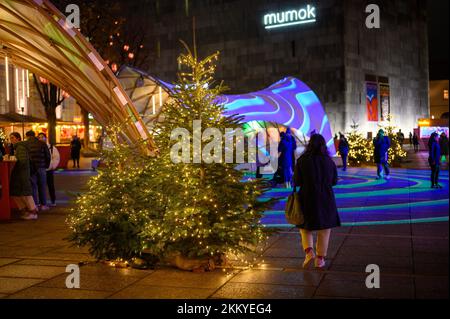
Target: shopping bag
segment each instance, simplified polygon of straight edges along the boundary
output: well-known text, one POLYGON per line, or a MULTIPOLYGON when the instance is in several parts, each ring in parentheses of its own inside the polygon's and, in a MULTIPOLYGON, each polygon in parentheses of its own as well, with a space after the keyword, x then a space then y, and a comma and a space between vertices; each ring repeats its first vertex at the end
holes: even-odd
POLYGON ((301 208, 300 201, 300 196, 296 191, 296 187, 294 187, 294 191, 293 192, 288 198, 285 209, 285 216, 288 223, 294 225, 300 225, 304 224, 304 216, 301 208))

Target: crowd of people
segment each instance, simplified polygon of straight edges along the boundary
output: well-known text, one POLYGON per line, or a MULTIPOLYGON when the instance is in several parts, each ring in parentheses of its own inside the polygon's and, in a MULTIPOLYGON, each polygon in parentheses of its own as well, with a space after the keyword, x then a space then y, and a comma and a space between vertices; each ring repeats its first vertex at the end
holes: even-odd
MULTIPOLYGON (((283 182, 286 187, 300 187, 299 194, 301 210, 304 217, 304 223, 297 226, 300 232, 302 247, 305 252, 303 267, 307 268, 314 263, 315 268, 322 268, 326 265, 325 261, 332 229, 341 225, 336 203, 333 187, 338 183, 337 167, 328 152, 326 142, 322 135, 313 133, 303 154, 295 162, 296 143, 289 128, 286 132, 280 134, 281 138, 279 146, 279 165, 274 180, 283 182), (317 241, 314 249, 313 232, 317 232, 317 241)), ((428 160, 431 170, 431 188, 443 188, 438 182, 441 162, 443 158, 448 162, 448 138, 443 132, 439 137, 438 133, 433 133, 428 142, 429 155, 428 160)), ((390 171, 388 162, 391 143, 389 138, 381 128, 373 141, 374 150, 373 157, 377 167, 377 179, 384 178, 390 180, 390 171)), ((347 171, 347 162, 350 146, 344 134, 340 133, 338 148, 341 158, 342 156, 343 171, 347 171)), ((410 134, 410 142, 418 145, 418 139, 416 135, 410 134)), ((397 136, 400 142, 404 143, 404 135, 400 130, 397 136)))
MULTIPOLYGON (((21 134, 17 132, 12 132, 9 137, 10 144, 6 146, 0 143, 0 161, 6 155, 10 156, 14 159, 15 163, 11 173, 10 182, 10 195, 16 204, 22 219, 27 220, 34 220, 38 218, 38 211, 47 211, 52 207, 56 206, 56 195, 54 179, 54 172, 58 168, 60 161, 60 155, 58 149, 53 145, 48 142, 46 134, 41 132, 36 136, 35 132, 31 130, 25 133, 25 140, 22 140, 21 134), (47 189, 50 199, 47 198, 47 189)), ((71 143, 71 156, 73 163, 73 167, 79 167, 81 144, 79 140, 75 135, 71 143)))

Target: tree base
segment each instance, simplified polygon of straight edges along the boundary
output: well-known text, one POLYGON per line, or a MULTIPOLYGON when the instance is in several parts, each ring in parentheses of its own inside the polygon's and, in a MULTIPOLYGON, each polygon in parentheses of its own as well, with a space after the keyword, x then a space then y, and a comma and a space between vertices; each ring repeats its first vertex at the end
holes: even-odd
POLYGON ((212 257, 198 258, 189 258, 184 256, 180 253, 176 253, 172 255, 167 257, 166 260, 169 264, 182 270, 190 271, 198 273, 204 272, 211 271, 215 270, 217 266, 224 265, 227 263, 225 257, 222 255, 212 257))

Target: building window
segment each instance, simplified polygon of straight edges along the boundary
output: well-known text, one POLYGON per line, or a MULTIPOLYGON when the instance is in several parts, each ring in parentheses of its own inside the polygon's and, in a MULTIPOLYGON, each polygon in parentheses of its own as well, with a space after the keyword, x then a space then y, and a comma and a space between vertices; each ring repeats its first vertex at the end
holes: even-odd
POLYGON ((449 98, 449 91, 448 90, 444 90, 443 93, 443 98, 444 100, 448 100, 449 98))

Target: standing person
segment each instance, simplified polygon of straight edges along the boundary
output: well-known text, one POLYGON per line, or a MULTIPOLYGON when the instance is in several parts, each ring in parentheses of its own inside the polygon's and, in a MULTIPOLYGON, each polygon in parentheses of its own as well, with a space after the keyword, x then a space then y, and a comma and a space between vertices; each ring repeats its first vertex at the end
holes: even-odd
POLYGON ((438 182, 439 178, 440 166, 440 162, 441 152, 438 133, 434 132, 435 133, 432 133, 428 142, 429 152, 429 156, 428 161, 431 168, 431 188, 442 188, 442 187, 438 182))
POLYGON ((32 196, 33 191, 32 190, 30 174, 30 159, 26 143, 21 141, 21 135, 16 132, 10 133, 10 140, 15 150, 16 161, 11 173, 10 188, 10 195, 16 204, 20 211, 22 219, 29 220, 34 220, 38 218, 38 211, 32 196))
POLYGON ((56 206, 56 198, 54 182, 54 172, 57 168, 59 164, 60 160, 60 155, 58 150, 55 146, 48 143, 47 138, 45 133, 39 133, 38 136, 40 141, 45 142, 50 152, 51 160, 46 172, 46 177, 48 189, 51 201, 50 207, 56 206))
POLYGON ((0 140, 0 155, 6 155, 6 150, 3 144, 4 144, 4 142, 1 138, 0 140))
POLYGON ((401 146, 403 145, 405 137, 404 136, 403 131, 402 133, 401 129, 399 129, 399 133, 398 131, 397 136, 401 146))
POLYGON ((71 148, 71 157, 73 161, 73 168, 78 167, 76 168, 80 168, 79 163, 80 158, 81 144, 79 139, 77 135, 75 135, 72 140, 70 144, 71 148))
POLYGON ((347 140, 343 134, 340 134, 340 137, 338 149, 342 159, 343 165, 343 171, 346 171, 347 169, 347 161, 349 150, 349 145, 347 140))
POLYGON ((381 128, 373 141, 374 147, 374 160, 377 165, 377 179, 381 179, 383 174, 383 169, 384 167, 385 179, 390 179, 390 172, 388 162, 388 153, 390 146, 390 141, 388 137, 384 135, 384 132, 381 128))
POLYGON ((417 153, 419 150, 419 140, 417 135, 415 133, 413 137, 413 141, 414 151, 417 153))
POLYGON ((278 148, 279 156, 279 162, 281 166, 283 177, 283 181, 286 188, 291 188, 291 184, 293 175, 293 170, 295 159, 295 151, 297 147, 295 140, 291 133, 291 129, 288 127, 284 135, 281 140, 278 148))
POLYGON ((297 225, 300 230, 302 245, 305 252, 305 260, 302 267, 307 268, 313 259, 316 268, 320 268, 324 267, 332 228, 339 227, 341 224, 337 209, 334 192, 332 187, 337 184, 337 169, 335 164, 328 153, 326 142, 322 135, 316 134, 311 136, 309 143, 305 151, 296 162, 294 177, 295 186, 299 186, 300 203, 305 221, 303 225, 297 225), (314 253, 313 232, 317 231, 316 253, 314 253))
POLYGON ((413 143, 413 135, 410 131, 409 136, 409 144, 412 145, 413 143))
POLYGON ((43 142, 39 140, 36 136, 34 131, 28 131, 26 134, 27 138, 26 145, 28 149, 30 158, 30 173, 33 192, 33 197, 40 210, 43 211, 50 209, 47 205, 47 195, 46 190, 47 186, 46 175, 46 171, 49 166, 51 160, 49 151, 47 145, 43 142))
POLYGON ((448 167, 449 163, 448 161, 449 159, 449 141, 447 136, 443 131, 440 136, 439 143, 441 151, 441 155, 443 156, 443 160, 447 165, 448 167))

